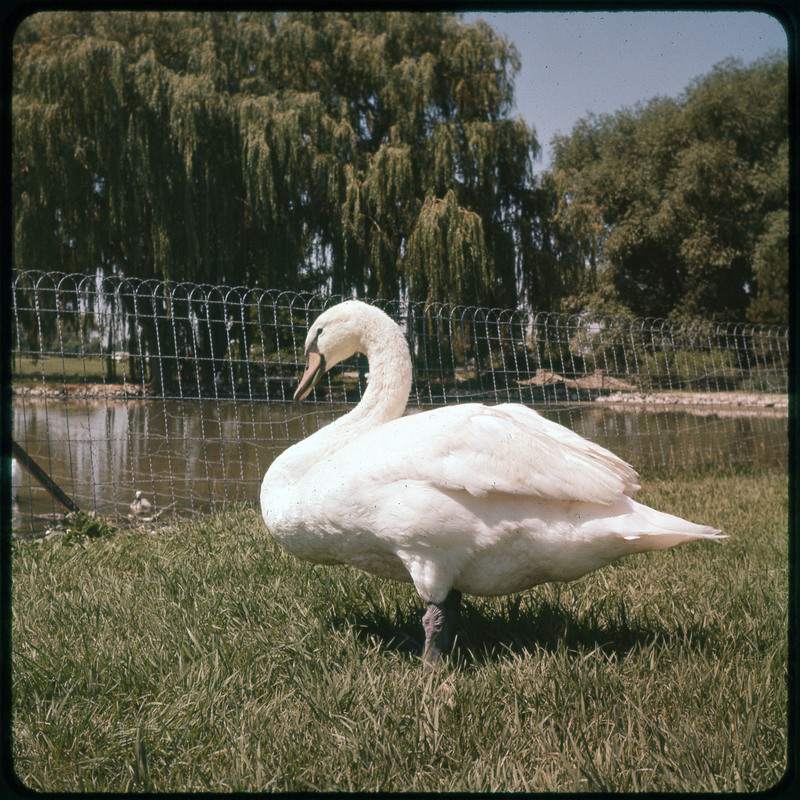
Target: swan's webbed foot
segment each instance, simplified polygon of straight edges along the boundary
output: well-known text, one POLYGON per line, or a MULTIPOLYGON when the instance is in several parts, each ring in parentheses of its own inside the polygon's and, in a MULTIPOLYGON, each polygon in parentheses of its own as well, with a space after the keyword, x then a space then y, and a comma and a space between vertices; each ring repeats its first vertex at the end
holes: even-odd
POLYGON ((425 644, 423 650, 423 664, 425 671, 430 671, 438 661, 443 653, 449 652, 453 642, 455 625, 458 615, 462 595, 459 590, 451 589, 443 603, 429 603, 422 621, 425 634, 425 644))

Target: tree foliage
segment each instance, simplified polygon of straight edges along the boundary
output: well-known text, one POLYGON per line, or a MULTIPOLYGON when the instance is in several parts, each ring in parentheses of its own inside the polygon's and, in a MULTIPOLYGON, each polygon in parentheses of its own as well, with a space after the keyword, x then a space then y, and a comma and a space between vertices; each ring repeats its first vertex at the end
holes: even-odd
POLYGON ((729 60, 693 83, 679 99, 662 98, 612 115, 589 116, 556 142, 554 168, 537 179, 532 170, 538 147, 533 128, 510 115, 519 56, 513 46, 484 23, 465 25, 454 15, 439 13, 243 13, 43 12, 24 20, 14 39, 12 190, 15 268, 162 278, 434 301, 645 315, 711 317, 785 323, 788 313, 788 102, 786 58, 775 56, 748 66, 729 60))
POLYGON ((598 310, 627 311, 637 315, 704 317, 786 323, 788 316, 788 90, 786 59, 775 55, 746 67, 731 59, 693 83, 678 100, 659 98, 631 110, 582 119, 570 135, 556 140, 555 166, 550 179, 560 187, 556 195, 562 208, 554 218, 571 232, 575 253, 572 263, 597 265, 597 276, 589 269, 594 293, 589 302, 598 310))
POLYGON ((56 269, 305 289, 328 287, 343 294, 514 304, 525 274, 536 271, 537 239, 524 208, 533 186, 532 161, 538 149, 534 131, 520 118, 509 118, 519 57, 513 46, 483 23, 467 26, 453 15, 438 13, 235 13, 44 12, 24 20, 14 40, 13 127, 13 201, 16 268, 56 269))

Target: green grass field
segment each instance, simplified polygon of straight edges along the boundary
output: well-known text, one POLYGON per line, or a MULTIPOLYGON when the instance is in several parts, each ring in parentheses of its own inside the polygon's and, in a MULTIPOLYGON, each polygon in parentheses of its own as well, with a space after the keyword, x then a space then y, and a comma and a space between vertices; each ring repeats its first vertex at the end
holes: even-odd
MULTIPOLYGON (((105 373, 106 359, 101 358, 98 354, 90 354, 83 358, 68 356, 48 356, 42 359, 16 358, 12 365, 13 372, 12 383, 18 386, 41 386, 43 378, 57 386, 61 382, 76 382, 93 381, 102 382, 104 377, 108 377, 105 373)), ((120 375, 122 370, 118 368, 120 375)))
POLYGON ((779 782, 787 763, 788 490, 785 473, 647 476, 637 499, 666 511, 723 528, 731 537, 723 543, 696 543, 670 551, 633 556, 571 584, 549 584, 509 598, 466 598, 456 651, 435 673, 423 675, 419 658, 384 646, 382 639, 398 627, 418 636, 423 605, 409 586, 373 578, 352 569, 305 565, 282 551, 267 534, 256 509, 235 509, 151 533, 147 529, 121 530, 99 539, 57 538, 41 543, 13 543, 13 750, 16 775, 26 786, 40 791, 371 790, 396 791, 755 791, 779 782))

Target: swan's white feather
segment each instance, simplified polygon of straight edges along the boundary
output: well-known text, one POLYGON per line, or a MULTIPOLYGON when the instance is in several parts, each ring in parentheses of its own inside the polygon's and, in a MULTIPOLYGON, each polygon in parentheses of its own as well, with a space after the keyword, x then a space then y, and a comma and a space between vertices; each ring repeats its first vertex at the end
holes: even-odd
POLYGON ((314 465, 306 478, 310 481, 324 481, 352 464, 363 464, 365 453, 369 453, 369 469, 362 479, 372 484, 406 480, 422 482, 442 490, 464 490, 477 497, 484 497, 491 492, 519 495, 542 499, 609 504, 639 488, 635 470, 611 452, 546 419, 525 406, 469 404, 442 408, 393 420, 346 442, 328 458, 314 465))
POLYGON ((322 315, 313 325, 307 341, 326 354, 328 367, 359 349, 370 361, 370 384, 358 408, 282 454, 269 469, 262 486, 262 508, 268 528, 285 547, 299 557, 322 563, 349 563, 384 577, 413 581, 419 594, 428 602, 442 602, 451 588, 483 596, 518 591, 548 580, 573 580, 626 554, 665 548, 699 538, 718 538, 718 531, 645 507, 630 497, 639 487, 635 470, 609 451, 521 405, 458 405, 398 418, 409 394, 411 369, 407 345, 395 323, 371 306, 349 300, 322 315))

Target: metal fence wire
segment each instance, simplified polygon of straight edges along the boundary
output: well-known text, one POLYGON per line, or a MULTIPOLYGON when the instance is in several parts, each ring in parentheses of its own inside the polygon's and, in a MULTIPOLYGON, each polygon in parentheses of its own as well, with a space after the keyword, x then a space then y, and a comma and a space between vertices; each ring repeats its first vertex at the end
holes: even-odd
MULTIPOLYGON (((366 384, 367 363, 362 355, 332 369, 305 403, 290 401, 302 368, 305 333, 316 315, 342 297, 113 277, 22 272, 13 280, 13 436, 25 451, 79 507, 123 519, 206 510, 221 502, 256 501, 263 474, 279 452, 356 405, 366 384)), ((400 324, 408 339, 415 368, 408 413, 430 407, 463 402, 522 402, 619 454, 635 466, 679 467, 706 463, 784 465, 788 460, 788 328, 651 319, 623 319, 438 304, 376 302, 400 324)), ((22 532, 40 530, 63 509, 24 468, 17 491, 15 524, 22 532)))

